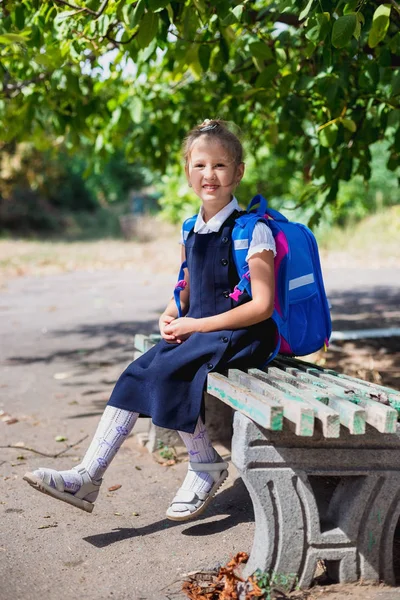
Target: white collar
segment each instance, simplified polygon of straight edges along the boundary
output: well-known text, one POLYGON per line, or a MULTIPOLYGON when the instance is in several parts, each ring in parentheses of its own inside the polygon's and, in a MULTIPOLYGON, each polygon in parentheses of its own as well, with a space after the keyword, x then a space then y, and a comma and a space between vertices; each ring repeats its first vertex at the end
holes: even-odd
POLYGON ((236 197, 232 197, 234 198, 223 208, 206 223, 204 222, 203 215, 203 207, 198 214, 194 228, 194 233, 205 233, 218 232, 223 224, 230 215, 236 210, 240 210, 240 208, 236 197))

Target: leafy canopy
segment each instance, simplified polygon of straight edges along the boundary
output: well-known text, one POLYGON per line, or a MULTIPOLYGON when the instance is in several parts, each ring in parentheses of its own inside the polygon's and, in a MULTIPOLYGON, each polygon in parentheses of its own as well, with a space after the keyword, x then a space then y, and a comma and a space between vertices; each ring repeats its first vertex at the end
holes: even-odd
POLYGON ((234 121, 245 133, 254 156, 269 145, 287 178, 301 174, 304 184, 300 204, 317 202, 314 213, 317 220, 325 205, 335 201, 341 180, 347 181, 357 174, 368 180, 371 172, 371 144, 385 138, 388 147, 387 166, 395 172, 399 167, 400 145, 400 4, 394 0, 384 4, 378 1, 282 0, 188 0, 184 1, 152 0, 24 0, 17 2, 2 0, 0 4, 0 67, 2 71, 0 98, 0 134, 2 143, 32 139, 39 148, 56 139, 73 149, 89 143, 98 164, 120 147, 135 161, 136 156, 162 171, 179 151, 180 142, 190 127, 206 118, 219 117, 234 121))

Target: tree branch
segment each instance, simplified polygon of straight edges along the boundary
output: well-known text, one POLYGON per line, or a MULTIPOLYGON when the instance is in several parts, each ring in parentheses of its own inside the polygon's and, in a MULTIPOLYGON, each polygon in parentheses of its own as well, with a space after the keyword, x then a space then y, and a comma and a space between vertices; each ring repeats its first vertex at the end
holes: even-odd
POLYGON ((193 39, 189 40, 182 37, 177 33, 169 28, 168 32, 174 36, 179 40, 187 43, 194 44, 202 44, 200 45, 207 44, 214 44, 219 42, 220 41, 220 37, 214 38, 210 40, 197 40, 193 39))
POLYGON ((139 29, 133 33, 128 40, 120 41, 110 37, 108 34, 107 34, 103 37, 111 42, 116 46, 120 45, 124 45, 128 44, 138 35, 139 31, 139 29))
POLYGON ((17 449, 21 451, 29 451, 39 455, 51 458, 57 458, 65 453, 69 450, 78 445, 88 437, 88 434, 73 444, 68 445, 61 451, 55 454, 44 453, 33 448, 23 446, 13 445, 0 446, 1 449, 8 448, 12 448, 17 449))
POLYGON ((400 5, 395 1, 397 0, 390 0, 390 2, 398 13, 400 14, 400 5))
MULTIPOLYGON (((65 0, 53 0, 55 3, 67 6, 68 7, 78 11, 81 11, 82 7, 74 5, 65 0)), ((89 8, 84 7, 84 11, 91 15, 96 16, 97 15, 96 11, 94 11, 89 8)))
POLYGON ((44 80, 48 77, 48 73, 41 73, 35 77, 25 81, 17 83, 6 83, 3 88, 4 94, 9 98, 13 92, 20 92, 24 88, 33 83, 38 83, 44 80))
POLYGON ((55 3, 67 6, 77 11, 77 13, 81 12, 85 12, 93 16, 94 16, 95 20, 99 18, 103 13, 107 6, 109 0, 103 0, 103 1, 98 11, 93 11, 91 8, 83 7, 72 4, 66 0, 53 0, 55 3))

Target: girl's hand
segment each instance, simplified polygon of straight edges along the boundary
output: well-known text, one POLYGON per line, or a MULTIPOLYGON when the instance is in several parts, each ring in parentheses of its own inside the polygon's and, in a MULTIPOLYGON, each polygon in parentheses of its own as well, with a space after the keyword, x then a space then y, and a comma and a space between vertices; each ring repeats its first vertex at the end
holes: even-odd
POLYGON ((187 317, 183 317, 172 320, 169 324, 165 326, 164 330, 165 334, 174 337, 175 342, 180 343, 185 340, 193 333, 199 330, 198 324, 198 320, 194 318, 187 317))
POLYGON ((172 343, 176 343, 176 340, 174 335, 166 333, 165 331, 165 327, 169 325, 169 324, 176 318, 172 316, 164 313, 160 316, 159 323, 159 327, 162 338, 168 342, 172 343))

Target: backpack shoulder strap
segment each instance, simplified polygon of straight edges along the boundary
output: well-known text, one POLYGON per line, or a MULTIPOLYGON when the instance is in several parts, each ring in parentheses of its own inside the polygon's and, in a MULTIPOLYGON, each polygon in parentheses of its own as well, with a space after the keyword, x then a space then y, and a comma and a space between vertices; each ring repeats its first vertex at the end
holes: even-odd
POLYGON ((192 231, 196 222, 197 216, 198 215, 195 215, 185 220, 182 225, 182 234, 183 244, 186 244, 186 242, 190 232, 192 231))
POLYGON ((268 207, 268 201, 260 194, 256 194, 250 202, 247 208, 247 212, 267 217, 277 221, 287 222, 288 220, 283 214, 276 210, 268 207))
POLYGON ((256 223, 261 221, 268 225, 268 220, 264 218, 261 214, 255 213, 243 213, 236 220, 232 232, 232 238, 233 258, 240 280, 231 296, 236 301, 245 289, 251 297, 251 289, 249 267, 246 259, 250 245, 256 223))
MULTIPOLYGON (((184 261, 181 266, 179 271, 177 284, 175 285, 174 292, 174 297, 179 317, 183 316, 182 315, 181 305, 180 298, 180 294, 185 288, 187 284, 184 278, 185 276, 184 269, 187 268, 187 263, 188 262, 184 261)), ((182 228, 182 236, 183 244, 185 245, 189 235, 193 230, 197 218, 197 214, 183 221, 182 228)))

